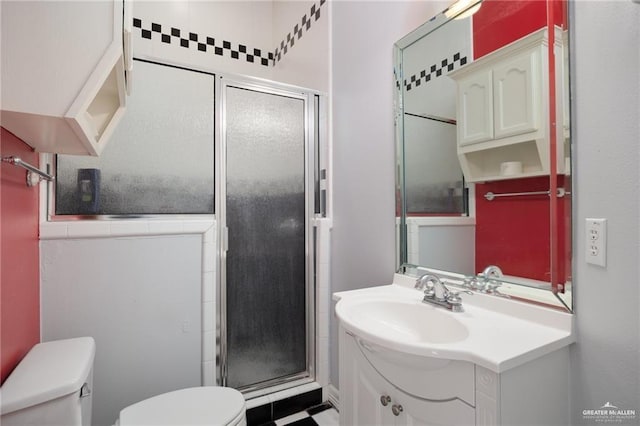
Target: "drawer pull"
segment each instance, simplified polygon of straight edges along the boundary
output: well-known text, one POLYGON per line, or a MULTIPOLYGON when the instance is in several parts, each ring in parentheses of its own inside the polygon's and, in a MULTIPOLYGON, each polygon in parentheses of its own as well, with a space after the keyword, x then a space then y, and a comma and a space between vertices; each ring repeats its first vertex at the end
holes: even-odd
POLYGON ((393 405, 392 407, 392 411, 395 416, 399 416, 403 411, 403 409, 402 405, 398 405, 393 405))
POLYGON ((387 406, 391 401, 391 400, 390 396, 386 395, 382 395, 380 398, 380 401, 383 406, 387 406))

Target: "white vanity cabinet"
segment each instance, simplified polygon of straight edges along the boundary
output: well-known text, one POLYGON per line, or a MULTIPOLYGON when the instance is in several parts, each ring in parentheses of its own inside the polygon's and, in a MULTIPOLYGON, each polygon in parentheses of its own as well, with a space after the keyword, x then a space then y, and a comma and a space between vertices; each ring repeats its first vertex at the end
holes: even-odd
MULTIPOLYGON (((548 56, 548 29, 544 28, 508 45, 448 74, 457 84, 457 113, 458 155, 466 179, 471 182, 549 175, 550 167, 548 56), (518 161, 522 164, 522 173, 501 174, 501 163, 518 161)), ((556 99, 558 123, 563 123, 564 108, 563 47, 563 33, 557 27, 555 37, 557 95, 556 99)), ((561 124, 556 128, 557 142, 557 170, 559 174, 564 173, 565 161, 565 133, 561 124)))
POLYGON ((474 394, 474 375, 473 364, 467 363, 435 360, 435 365, 421 365, 420 358, 404 357, 400 367, 394 363, 394 354, 366 343, 341 329, 340 338, 340 425, 470 425, 475 423, 474 394))
POLYGON ((568 347, 562 348, 504 372, 498 373, 466 361, 457 361, 423 357, 402 354, 368 343, 341 327, 339 344, 340 392, 340 424, 357 426, 422 425, 469 425, 488 426, 547 425, 552 426, 567 425, 569 421, 568 402, 568 347))
POLYGON ((125 71, 131 72, 130 2, 115 1, 1 2, 2 71, 1 125, 38 151, 71 154, 96 155, 100 153, 124 112, 126 101, 126 82, 125 71))

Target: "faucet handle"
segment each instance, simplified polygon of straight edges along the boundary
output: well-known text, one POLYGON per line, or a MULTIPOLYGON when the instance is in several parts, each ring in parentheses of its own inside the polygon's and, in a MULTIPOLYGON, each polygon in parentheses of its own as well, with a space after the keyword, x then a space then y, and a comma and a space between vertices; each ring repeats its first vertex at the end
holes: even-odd
POLYGON ((483 279, 482 280, 478 280, 477 278, 473 280, 472 285, 474 286, 470 287, 475 290, 483 293, 486 292, 487 281, 483 279))
POLYGON ((467 290, 463 290, 458 292, 449 292, 448 296, 447 296, 446 300, 451 307, 452 312, 463 312, 462 299, 459 294, 462 293, 473 295, 473 292, 467 290))
POLYGON ((427 298, 431 299, 435 298, 436 291, 435 290, 434 286, 430 286, 424 290, 424 297, 427 298))
POLYGON ((497 290, 501 285, 501 283, 495 280, 492 279, 488 281, 486 285, 486 289, 487 293, 495 293, 499 291, 497 290))
POLYGON ((479 281, 477 277, 475 276, 468 276, 463 279, 463 282, 462 287, 468 289, 474 290, 478 290, 479 288, 479 281))

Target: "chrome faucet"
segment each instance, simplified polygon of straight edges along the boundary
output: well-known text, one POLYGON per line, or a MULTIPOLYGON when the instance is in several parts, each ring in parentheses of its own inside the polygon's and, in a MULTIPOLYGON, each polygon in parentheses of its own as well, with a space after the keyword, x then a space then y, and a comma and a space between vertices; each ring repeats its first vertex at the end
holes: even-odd
POLYGON ((491 294, 502 297, 509 298, 511 297, 509 295, 501 293, 498 289, 501 285, 501 284, 498 280, 504 277, 502 270, 497 265, 489 265, 480 273, 476 276, 465 277, 463 283, 463 287, 466 288, 483 293, 491 294))
POLYGON ((483 278, 488 281, 489 280, 497 278, 501 278, 503 277, 503 273, 501 269, 497 266, 495 265, 489 265, 483 270, 482 275, 483 278))
MULTIPOLYGON (((458 292, 451 292, 446 286, 436 275, 430 274, 426 274, 419 277, 416 281, 414 288, 424 291, 423 303, 431 304, 447 308, 453 312, 463 312, 462 300, 458 292)), ((473 295, 473 293, 464 289, 463 292, 473 295)))

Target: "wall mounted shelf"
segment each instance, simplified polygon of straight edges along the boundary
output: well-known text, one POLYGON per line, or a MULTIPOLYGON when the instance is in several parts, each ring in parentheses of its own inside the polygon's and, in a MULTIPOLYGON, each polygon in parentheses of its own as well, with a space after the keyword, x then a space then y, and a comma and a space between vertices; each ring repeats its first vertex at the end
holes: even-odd
MULTIPOLYGON (((549 119, 548 32, 543 28, 448 74, 457 84, 457 124, 458 156, 466 179, 470 182, 479 182, 550 175, 550 126, 549 119), (501 165, 507 162, 521 162, 523 172, 507 175, 501 174, 501 165)), ((563 45, 564 36, 561 28, 556 28, 554 51, 557 57, 556 66, 557 95, 556 99, 557 123, 565 123, 564 94, 563 45)), ((569 154, 566 138, 565 125, 557 126, 557 174, 564 174, 569 154)))
POLYGON ((123 0, 107 2, 2 2, 2 64, 1 125, 38 151, 82 155, 99 155, 124 112, 126 103, 125 58, 123 43, 123 0))

